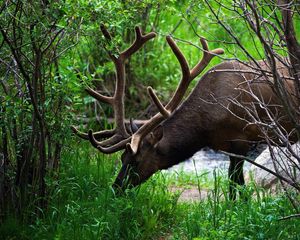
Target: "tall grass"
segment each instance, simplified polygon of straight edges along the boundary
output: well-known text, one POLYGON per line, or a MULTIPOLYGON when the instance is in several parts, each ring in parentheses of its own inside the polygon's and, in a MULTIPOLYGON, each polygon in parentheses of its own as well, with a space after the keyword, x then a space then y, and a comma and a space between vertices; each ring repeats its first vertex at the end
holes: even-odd
POLYGON ((95 239, 149 239, 155 235, 158 235, 166 229, 171 226, 172 219, 175 218, 176 200, 175 195, 169 193, 163 175, 159 175, 148 182, 139 188, 128 191, 123 197, 115 197, 114 193, 110 186, 114 178, 115 172, 119 167, 117 163, 118 155, 107 157, 100 154, 94 154, 87 145, 80 149, 76 148, 70 149, 64 152, 60 175, 57 181, 49 181, 48 186, 51 191, 48 209, 44 212, 42 218, 38 218, 30 225, 26 226, 22 225, 12 218, 0 227, 0 239, 12 239, 16 238, 23 239, 95 239))
POLYGON ((213 190, 208 194, 208 198, 195 203, 186 203, 178 206, 179 210, 177 212, 182 215, 177 216, 182 219, 173 234, 173 239, 183 239, 180 237, 185 236, 184 239, 202 240, 207 239, 224 239, 228 240, 245 239, 251 239, 255 240, 262 239, 300 239, 300 219, 295 219, 288 221, 281 221, 280 217, 290 214, 293 210, 287 198, 283 195, 272 195, 271 193, 260 188, 252 181, 246 188, 239 188, 245 200, 241 199, 237 201, 233 202, 229 200, 228 185, 228 181, 222 176, 215 174, 214 180, 213 190))
POLYGON ((13 216, 0 226, 0 239, 153 239, 300 239, 300 221, 296 219, 285 221, 278 221, 279 217, 290 214, 292 209, 287 199, 282 196, 274 196, 258 188, 252 183, 246 189, 242 190, 249 197, 249 201, 239 201, 233 202, 228 199, 228 183, 224 177, 216 173, 209 187, 201 178, 201 174, 192 177, 183 173, 178 176, 165 173, 158 173, 147 182, 140 187, 126 192, 123 197, 115 197, 114 193, 110 186, 119 168, 118 155, 108 157, 97 153, 86 145, 81 148, 71 148, 65 151, 63 155, 60 176, 55 180, 48 180, 47 184, 50 194, 48 209, 42 212, 42 217, 36 217, 33 212, 28 214, 33 223, 27 225, 19 222, 13 216), (170 187, 175 185, 184 186, 184 180, 190 181, 197 188, 211 188, 207 199, 195 203, 187 202, 178 202, 178 193, 170 191, 170 187))

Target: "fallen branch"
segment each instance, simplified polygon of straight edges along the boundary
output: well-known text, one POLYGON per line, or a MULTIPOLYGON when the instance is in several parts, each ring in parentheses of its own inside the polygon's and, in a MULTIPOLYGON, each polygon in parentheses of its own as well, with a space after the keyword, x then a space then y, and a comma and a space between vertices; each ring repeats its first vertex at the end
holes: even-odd
POLYGON ((233 157, 246 160, 247 162, 251 163, 256 166, 266 171, 275 176, 279 179, 287 183, 295 188, 299 191, 300 191, 300 186, 296 183, 288 179, 273 171, 269 169, 264 166, 257 163, 250 158, 246 156, 227 152, 225 151, 220 151, 220 152, 232 157, 233 157))
POLYGON ((287 220, 293 218, 300 218, 300 213, 296 214, 295 214, 283 217, 278 219, 278 220, 282 221, 280 220, 287 220))

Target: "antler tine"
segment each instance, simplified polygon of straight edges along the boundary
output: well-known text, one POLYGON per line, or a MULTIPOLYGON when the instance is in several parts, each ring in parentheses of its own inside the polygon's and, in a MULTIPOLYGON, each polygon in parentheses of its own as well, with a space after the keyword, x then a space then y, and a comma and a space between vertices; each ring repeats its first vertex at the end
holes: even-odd
POLYGON ((93 130, 92 132, 91 128, 88 132, 88 138, 91 143, 93 147, 97 148, 100 144, 100 142, 98 142, 95 138, 93 134, 93 130))
POLYGON ((191 71, 191 78, 193 78, 193 79, 199 75, 209 63, 212 58, 218 55, 220 55, 224 53, 224 50, 220 48, 215 49, 211 51, 209 51, 208 45, 206 40, 202 37, 200 38, 200 42, 204 51, 203 57, 195 66, 191 71))
POLYGON ((122 140, 117 143, 113 145, 108 147, 104 147, 96 140, 92 131, 93 130, 89 130, 88 135, 88 137, 92 145, 93 146, 103 153, 109 154, 112 153, 116 152, 125 148, 127 143, 130 142, 131 138, 130 137, 122 140))
MULTIPOLYGON (((97 139, 108 138, 112 137, 115 133, 115 129, 111 129, 113 130, 106 130, 100 131, 93 133, 93 134, 96 140, 97 139)), ((86 140, 89 140, 88 134, 80 131, 74 126, 71 126, 71 129, 75 135, 76 134, 79 137, 86 140)))
POLYGON ((160 112, 154 116, 135 133, 132 137, 130 145, 127 145, 128 149, 130 147, 133 154, 136 154, 139 146, 142 139, 167 117, 175 110, 182 100, 191 81, 201 73, 208 64, 213 57, 220 54, 224 53, 224 49, 217 49, 209 51, 207 43, 204 38, 200 38, 201 43, 204 51, 203 57, 195 67, 190 71, 188 64, 184 56, 178 47, 173 39, 169 36, 167 36, 166 39, 168 43, 180 64, 182 72, 182 77, 180 82, 173 96, 166 106, 165 108, 161 102, 156 95, 151 87, 148 87, 148 92, 151 98, 157 107, 160 112))
POLYGON ((165 117, 163 118, 167 118, 169 117, 171 113, 165 108, 157 96, 152 88, 153 87, 148 86, 147 90, 150 97, 158 109, 160 113, 165 117))
MULTIPOLYGON (((212 51, 209 51, 208 46, 206 40, 202 37, 201 36, 200 41, 204 51, 202 59, 199 62, 192 70, 189 70, 189 68, 187 65, 188 71, 187 69, 188 73, 184 72, 182 74, 182 78, 172 98, 166 106, 166 109, 172 112, 175 110, 182 100, 191 81, 201 73, 209 63, 214 56, 219 55, 224 53, 224 50, 219 48, 212 51)), ((176 56, 181 65, 183 61, 183 60, 176 55, 176 56)), ((176 50, 180 52, 178 48, 175 43, 173 44, 176 46, 176 50)), ((175 47, 172 45, 171 47, 175 47)), ((172 49, 175 54, 173 48, 172 49)), ((182 58, 186 59, 184 57, 184 56, 182 58)))
POLYGON ((73 132, 75 134, 79 137, 83 139, 88 140, 89 138, 88 139, 88 134, 82 132, 78 130, 75 126, 71 126, 71 129, 73 132))
POLYGON ((152 32, 149 33, 145 35, 142 34, 141 29, 140 27, 136 26, 135 29, 135 39, 132 45, 127 49, 120 54, 120 58, 124 60, 128 58, 137 51, 149 40, 155 37, 156 37, 156 33, 152 32))
POLYGON ((176 44, 174 40, 169 36, 167 36, 167 39, 168 43, 180 64, 182 72, 182 76, 179 84, 176 90, 168 104, 166 105, 166 109, 171 112, 173 112, 177 107, 181 101, 192 79, 190 77, 190 72, 188 64, 183 54, 176 44))
POLYGON ((86 92, 97 100, 101 102, 106 102, 104 103, 112 104, 113 102, 113 97, 111 97, 105 96, 97 92, 91 88, 89 87, 88 86, 85 90, 86 92))
POLYGON ((184 77, 188 77, 190 72, 189 69, 188 63, 186 59, 181 51, 178 47, 177 45, 171 36, 167 36, 166 39, 168 43, 171 48, 171 49, 175 55, 177 59, 180 64, 182 72, 182 76, 184 77))
MULTIPOLYGON (((186 59, 183 54, 180 50, 171 36, 167 36, 166 39, 177 59, 180 64, 182 72, 182 78, 178 87, 178 89, 187 88, 187 87, 189 83, 190 76, 190 72, 188 64, 186 59)), ((165 108, 159 99, 156 95, 151 87, 148 87, 148 93, 150 97, 151 98, 161 114, 165 117, 163 118, 168 118, 173 110, 176 108, 178 100, 184 96, 178 96, 178 94, 174 94, 173 97, 166 107, 165 108)), ((178 92, 176 89, 176 93, 178 92)))
MULTIPOLYGON (((125 139, 124 136, 118 134, 114 134, 114 135, 107 139, 103 140, 100 142, 98 142, 98 145, 105 147, 110 146, 125 139)), ((95 135, 94 133, 93 135, 95 135)))

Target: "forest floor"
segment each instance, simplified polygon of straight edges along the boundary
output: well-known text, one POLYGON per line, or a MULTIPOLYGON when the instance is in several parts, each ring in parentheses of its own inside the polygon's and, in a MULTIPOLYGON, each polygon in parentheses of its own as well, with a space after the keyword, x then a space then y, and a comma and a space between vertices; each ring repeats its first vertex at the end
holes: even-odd
POLYGON ((183 187, 179 186, 172 186, 168 189, 172 192, 177 192, 179 195, 178 202, 196 202, 205 199, 207 199, 207 194, 208 196, 209 189, 205 189, 203 188, 199 189, 197 186, 193 185, 191 185, 183 187))

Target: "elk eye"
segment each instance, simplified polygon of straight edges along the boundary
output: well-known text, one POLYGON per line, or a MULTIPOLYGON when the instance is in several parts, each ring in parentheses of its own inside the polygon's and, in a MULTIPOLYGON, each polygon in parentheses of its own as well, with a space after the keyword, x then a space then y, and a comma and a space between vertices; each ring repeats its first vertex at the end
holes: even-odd
POLYGON ((156 152, 157 154, 162 156, 165 155, 165 154, 161 147, 158 146, 158 143, 155 147, 156 152))
POLYGON ((130 154, 125 151, 121 156, 121 160, 123 164, 128 164, 132 162, 133 158, 130 154))

